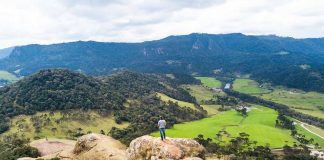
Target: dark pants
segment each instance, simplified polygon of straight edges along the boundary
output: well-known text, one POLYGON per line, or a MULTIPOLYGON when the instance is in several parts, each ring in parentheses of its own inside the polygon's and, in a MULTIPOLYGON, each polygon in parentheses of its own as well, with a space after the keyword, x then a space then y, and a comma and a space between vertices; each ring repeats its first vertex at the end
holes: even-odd
POLYGON ((166 128, 160 128, 160 132, 161 140, 164 140, 166 138, 165 129, 166 128))

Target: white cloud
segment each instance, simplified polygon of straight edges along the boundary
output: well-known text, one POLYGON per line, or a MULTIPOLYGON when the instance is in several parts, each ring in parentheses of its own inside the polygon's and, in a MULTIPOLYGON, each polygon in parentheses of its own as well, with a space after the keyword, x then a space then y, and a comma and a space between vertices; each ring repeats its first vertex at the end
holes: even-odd
POLYGON ((247 34, 276 34, 284 36, 291 36, 299 38, 304 37, 324 37, 324 0, 136 0, 132 1, 122 0, 30 0, 0 0, 0 48, 4 48, 9 46, 36 43, 40 43, 44 44, 80 40, 117 41, 133 42, 149 40, 162 38, 169 35, 173 35, 186 34, 194 32, 215 33, 222 33, 241 32, 247 34))

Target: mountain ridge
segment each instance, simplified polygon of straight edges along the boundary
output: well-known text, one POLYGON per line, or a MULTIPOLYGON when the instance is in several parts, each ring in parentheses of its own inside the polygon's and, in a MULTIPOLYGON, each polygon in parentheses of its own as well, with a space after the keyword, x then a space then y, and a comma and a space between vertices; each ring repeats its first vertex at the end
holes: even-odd
POLYGON ((173 40, 171 39, 177 38, 175 39, 186 37, 208 36, 213 36, 226 37, 230 36, 241 37, 251 37, 265 39, 283 39, 297 41, 301 41, 305 40, 312 41, 320 41, 322 44, 324 41, 324 37, 306 38, 298 38, 287 36, 282 36, 273 34, 261 35, 252 35, 240 33, 228 33, 220 34, 200 33, 190 33, 192 34, 176 35, 171 35, 164 38, 139 42, 113 42, 105 41, 85 40, 87 41, 79 40, 75 41, 63 42, 47 44, 37 44, 37 43, 18 46, 5 48, 1 49, 0 50, 9 50, 9 49, 13 52, 15 48, 16 47, 20 47, 37 46, 41 46, 45 47, 47 46, 66 45, 82 43, 86 43, 115 44, 143 44, 150 43, 158 41, 173 40))
POLYGON ((282 37, 270 35, 266 36, 252 36, 239 33, 227 34, 205 34, 193 33, 193 34, 177 36, 170 36, 159 40, 140 42, 142 43, 126 43, 106 42, 84 41, 47 45, 31 45, 16 47, 10 55, 10 56, 0 61, 0 70, 5 70, 23 76, 29 75, 41 69, 48 68, 67 68, 73 70, 80 71, 92 75, 107 75, 119 70, 128 69, 143 72, 196 74, 208 76, 222 75, 231 76, 235 76, 235 74, 250 74, 252 78, 260 82, 268 82, 278 85, 282 85, 294 88, 324 92, 324 87, 318 87, 324 80, 324 38, 295 39, 290 37, 282 37), (309 68, 303 68, 306 64, 309 68), (215 74, 215 70, 221 71, 215 74))

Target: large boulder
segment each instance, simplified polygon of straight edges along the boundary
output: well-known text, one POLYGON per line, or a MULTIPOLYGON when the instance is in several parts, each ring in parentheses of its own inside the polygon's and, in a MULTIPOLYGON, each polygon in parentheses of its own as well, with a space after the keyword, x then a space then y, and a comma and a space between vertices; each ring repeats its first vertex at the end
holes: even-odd
POLYGON ((70 156, 68 155, 72 155, 71 159, 79 159, 104 160, 125 160, 126 156, 125 152, 126 148, 123 144, 116 140, 110 137, 104 135, 98 134, 89 134, 79 138, 72 152, 72 154, 69 152, 63 152, 58 156, 64 158, 66 158, 70 156))
POLYGON ((130 160, 162 160, 166 159, 179 160, 196 160, 203 159, 205 155, 205 151, 204 147, 197 142, 191 139, 177 138, 168 138, 163 141, 158 138, 153 137, 149 136, 143 136, 136 139, 131 142, 129 147, 126 152, 127 152, 127 158, 130 160))

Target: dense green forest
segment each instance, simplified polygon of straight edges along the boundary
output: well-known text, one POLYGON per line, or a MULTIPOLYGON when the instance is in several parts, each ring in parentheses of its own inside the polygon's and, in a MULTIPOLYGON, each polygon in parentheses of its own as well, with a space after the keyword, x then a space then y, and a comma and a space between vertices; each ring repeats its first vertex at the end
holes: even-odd
POLYGON ((123 71, 108 77, 100 77, 100 79, 106 84, 109 89, 119 93, 123 95, 124 97, 132 99, 137 99, 137 98, 149 95, 155 92, 160 92, 177 99, 193 103, 197 103, 196 102, 195 98, 190 95, 187 91, 180 87, 180 84, 197 83, 201 83, 191 76, 187 76, 180 74, 171 74, 173 75, 172 79, 164 75, 158 74, 147 74, 136 72, 127 71, 123 71))
POLYGON ((123 104, 126 99, 119 93, 110 91, 105 84, 91 77, 61 69, 45 69, 18 82, 0 89, 0 116, 3 120, 0 126, 0 131, 3 132, 8 129, 7 122, 10 120, 7 118, 22 114, 33 114, 39 111, 77 109, 97 109, 101 112, 106 112, 115 110, 119 110, 124 108, 123 104))
POLYGON ((288 37, 266 36, 249 36, 241 34, 221 34, 217 35, 209 34, 198 34, 194 34, 179 36, 172 36, 159 40, 137 43, 107 43, 90 41, 86 42, 82 41, 49 45, 31 45, 15 47, 9 57, 0 60, 0 70, 5 70, 15 74, 24 76, 29 75, 41 69, 48 68, 67 68, 73 70, 80 71, 92 75, 107 75, 117 70, 130 69, 144 72, 161 73, 166 73, 199 74, 205 76, 210 76, 214 75, 223 76, 234 76, 237 74, 250 74, 252 78, 260 82, 270 82, 276 85, 283 85, 287 87, 324 92, 324 54, 323 39, 296 39, 288 37))

